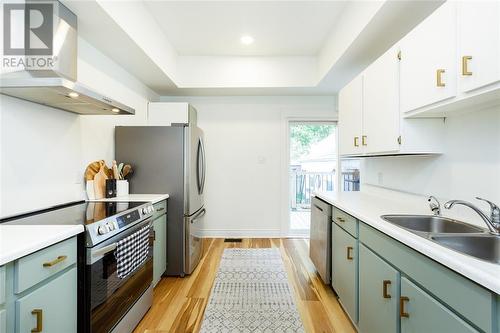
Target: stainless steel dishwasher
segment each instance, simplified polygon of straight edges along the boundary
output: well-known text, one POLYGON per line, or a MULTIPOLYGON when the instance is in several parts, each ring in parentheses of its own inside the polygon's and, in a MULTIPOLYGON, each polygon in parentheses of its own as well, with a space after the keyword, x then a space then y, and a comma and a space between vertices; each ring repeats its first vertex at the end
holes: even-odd
POLYGON ((311 201, 311 214, 310 237, 310 248, 309 255, 317 271, 325 284, 330 284, 331 280, 331 232, 332 210, 331 205, 314 196, 311 201))

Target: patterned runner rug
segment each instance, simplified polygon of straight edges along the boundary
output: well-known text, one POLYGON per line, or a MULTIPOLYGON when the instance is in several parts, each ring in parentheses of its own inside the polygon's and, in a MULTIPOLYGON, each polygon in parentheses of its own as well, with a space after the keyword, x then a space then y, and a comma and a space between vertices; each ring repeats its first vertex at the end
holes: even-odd
POLYGON ((305 332, 293 298, 293 295, 279 250, 278 248, 250 249, 233 248, 224 250, 220 264, 205 313, 201 331, 203 333, 256 332, 254 333, 305 332))

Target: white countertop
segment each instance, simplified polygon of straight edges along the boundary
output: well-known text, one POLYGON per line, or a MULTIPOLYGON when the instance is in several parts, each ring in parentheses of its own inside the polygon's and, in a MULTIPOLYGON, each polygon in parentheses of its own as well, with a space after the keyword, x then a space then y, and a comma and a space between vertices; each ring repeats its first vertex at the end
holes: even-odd
POLYGON ((130 195, 111 198, 105 198, 101 199, 89 200, 87 201, 109 202, 116 202, 125 201, 136 202, 145 201, 155 203, 165 200, 169 198, 169 194, 128 194, 130 195))
POLYGON ((84 231, 83 225, 0 225, 0 266, 7 263, 69 238, 84 231))
MULTIPOLYGON (((352 192, 319 192, 315 195, 389 236, 408 246, 434 260, 490 290, 500 294, 500 265, 487 262, 456 252, 381 219, 380 216, 386 214, 431 214, 425 197, 402 194, 400 196, 392 194, 388 195, 376 193, 352 192)), ((445 210, 442 215, 449 214, 445 210)), ((458 217, 449 215, 448 217, 456 218, 458 217)))

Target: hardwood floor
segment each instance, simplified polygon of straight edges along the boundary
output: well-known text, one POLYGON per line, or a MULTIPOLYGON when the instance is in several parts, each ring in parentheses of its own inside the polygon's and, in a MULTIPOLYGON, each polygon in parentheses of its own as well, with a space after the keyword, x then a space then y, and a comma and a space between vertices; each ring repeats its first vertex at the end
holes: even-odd
POLYGON ((314 333, 355 332, 354 328, 341 308, 331 288, 323 284, 316 272, 308 256, 308 241, 303 239, 243 239, 243 243, 224 243, 224 239, 204 239, 204 255, 196 270, 188 277, 183 278, 171 277, 163 278, 158 284, 154 291, 153 305, 133 333, 172 333, 199 332, 203 315, 223 250, 230 247, 259 248, 278 247, 281 251, 283 260, 295 294, 296 302, 307 333, 314 333))

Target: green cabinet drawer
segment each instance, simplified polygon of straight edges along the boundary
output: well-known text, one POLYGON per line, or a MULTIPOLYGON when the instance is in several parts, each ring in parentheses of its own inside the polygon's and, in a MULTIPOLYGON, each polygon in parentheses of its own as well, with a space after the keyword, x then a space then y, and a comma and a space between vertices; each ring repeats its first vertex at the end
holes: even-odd
POLYGON ((153 205, 154 209, 153 219, 155 219, 162 215, 166 213, 167 209, 167 200, 163 200, 163 201, 158 202, 153 205))
POLYGON ((0 333, 6 333, 7 331, 7 326, 6 319, 7 315, 6 314, 6 310, 4 309, 2 310, 0 310, 0 333))
POLYGON ((31 330, 37 327, 37 322, 43 326, 42 332, 52 333, 65 332, 72 333, 77 331, 77 267, 73 268, 57 277, 48 283, 41 286, 34 291, 19 299, 15 302, 16 314, 16 333, 22 333, 31 332, 31 330), (37 311, 41 314, 37 316, 37 311))
POLYGON ((401 333, 419 333, 423 332, 430 333, 467 333, 478 332, 473 328, 424 291, 404 277, 401 280, 401 333))
POLYGON ((165 214, 158 218, 153 221, 153 226, 155 234, 155 238, 153 252, 153 287, 160 281, 161 277, 166 270, 167 252, 167 246, 166 242, 167 238, 167 218, 165 214))
POLYGON ((358 223, 357 219, 337 208, 334 208, 333 211, 332 218, 335 223, 340 226, 354 237, 357 238, 358 236, 358 223))
POLYGON ((54 275, 77 262, 77 250, 76 237, 74 237, 51 246, 19 259, 15 263, 15 276, 14 289, 16 294, 20 293, 42 281, 54 275))
POLYGON ((5 302, 5 291, 6 285, 5 286, 6 276, 5 266, 1 266, 0 269, 0 305, 4 304, 5 302))
POLYGON ((430 293, 472 323, 487 333, 497 332, 497 320, 494 316, 495 302, 495 294, 425 256, 361 222, 359 228, 359 241, 369 248, 394 266, 401 272, 423 287, 430 293))
POLYGON ((398 308, 400 275, 398 271, 363 245, 359 243, 359 318, 358 327, 360 333, 397 333, 398 329, 398 308))
POLYGON ((357 289, 358 283, 358 257, 357 240, 337 225, 333 224, 334 229, 333 233, 332 250, 332 285, 339 297, 341 303, 353 322, 357 322, 358 309, 357 311, 358 297, 357 289))

